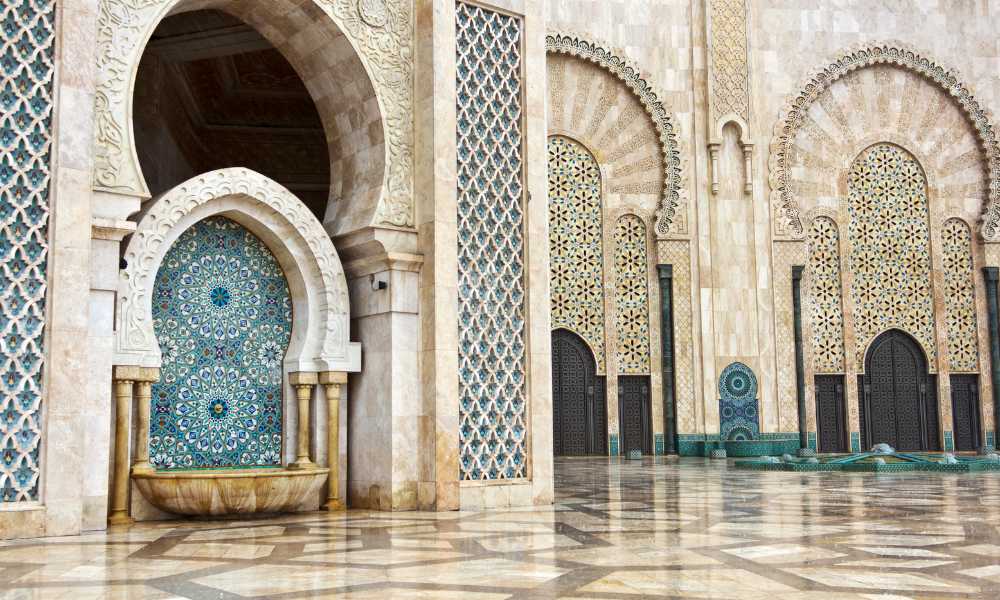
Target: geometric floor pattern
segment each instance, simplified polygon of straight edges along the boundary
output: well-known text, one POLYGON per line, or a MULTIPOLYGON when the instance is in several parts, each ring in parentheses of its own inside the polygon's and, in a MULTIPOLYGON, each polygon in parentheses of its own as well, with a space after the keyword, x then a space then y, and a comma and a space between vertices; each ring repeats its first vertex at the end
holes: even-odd
POLYGON ((195 599, 276 598, 497 600, 542 598, 595 599, 692 598, 746 600, 890 600, 1000 597, 1000 473, 964 474, 914 473, 891 474, 755 472, 735 470, 731 462, 684 458, 636 462, 599 459, 557 460, 557 501, 554 506, 475 513, 315 513, 251 521, 190 521, 148 524, 76 537, 0 543, 0 599, 190 598, 195 599))

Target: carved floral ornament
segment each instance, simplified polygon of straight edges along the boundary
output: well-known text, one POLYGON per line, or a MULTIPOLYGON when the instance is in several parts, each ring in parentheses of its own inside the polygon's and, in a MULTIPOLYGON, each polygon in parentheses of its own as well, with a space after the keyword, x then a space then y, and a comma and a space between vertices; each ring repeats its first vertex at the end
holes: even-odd
POLYGON ((888 42, 880 45, 862 45, 842 54, 824 69, 805 80, 799 87, 799 91, 789 99, 775 128, 770 148, 769 175, 772 208, 780 213, 774 218, 780 230, 795 238, 803 238, 805 232, 797 203, 788 186, 790 173, 787 162, 789 149, 810 107, 834 82, 855 70, 879 64, 896 65, 913 71, 938 85, 950 94, 968 117, 976 133, 986 160, 989 185, 989 197, 983 219, 981 234, 985 241, 1000 241, 1000 146, 988 112, 979 103, 957 72, 899 43, 888 42))
POLYGON ((280 184, 256 172, 241 168, 229 168, 198 175, 157 198, 143 217, 124 254, 127 265, 120 275, 114 362, 118 365, 160 367, 161 353, 154 331, 152 314, 153 286, 164 256, 181 234, 195 223, 216 214, 231 217, 261 237, 279 259, 291 285, 294 306, 293 337, 285 362, 291 362, 296 370, 356 372, 360 370, 360 344, 349 342, 349 303, 346 280, 338 255, 327 233, 306 205, 280 184))
POLYGON ((687 210, 678 128, 673 118, 662 103, 652 85, 641 74, 639 68, 605 45, 593 42, 576 35, 553 33, 546 36, 546 48, 548 52, 565 54, 588 60, 607 70, 627 85, 637 97, 652 120, 659 137, 664 160, 664 184, 662 197, 656 213, 655 230, 657 238, 664 238, 674 234, 687 234, 676 225, 687 223, 682 212, 687 210), (682 215, 675 222, 678 212, 682 215))
MULTIPOLYGON (((372 219, 374 223, 406 227, 413 226, 413 124, 412 4, 407 0, 312 0, 331 20, 333 24, 349 41, 356 52, 374 88, 383 122, 386 160, 381 197, 372 219)), ((160 21, 189 0, 99 0, 97 40, 97 86, 95 98, 95 161, 93 184, 95 189, 148 198, 149 192, 141 174, 135 148, 132 127, 132 90, 140 59, 147 42, 160 21)), ((209 0, 196 3, 201 8, 224 7, 233 0, 209 0)), ((258 0, 265 5, 275 0, 258 0)))

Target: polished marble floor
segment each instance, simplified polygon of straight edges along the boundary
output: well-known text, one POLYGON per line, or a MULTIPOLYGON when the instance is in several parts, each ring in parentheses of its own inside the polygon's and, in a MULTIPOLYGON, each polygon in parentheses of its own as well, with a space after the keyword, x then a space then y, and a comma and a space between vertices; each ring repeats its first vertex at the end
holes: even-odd
POLYGON ((268 520, 157 523, 70 538, 0 543, 0 599, 195 598, 322 598, 365 599, 408 598, 480 600, 547 598, 699 598, 753 600, 891 600, 965 598, 1000 599, 1000 475, 781 473, 740 472, 725 463, 690 459, 640 462, 572 459, 557 461, 557 503, 553 506, 481 513, 316 513, 268 520))

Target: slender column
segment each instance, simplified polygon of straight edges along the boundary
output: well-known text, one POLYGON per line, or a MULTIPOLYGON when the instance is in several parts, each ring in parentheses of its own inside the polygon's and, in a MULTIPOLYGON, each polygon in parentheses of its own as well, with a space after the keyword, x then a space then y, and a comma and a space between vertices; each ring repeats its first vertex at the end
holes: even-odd
POLYGON ((795 355, 796 390, 798 413, 798 421, 800 436, 800 449, 809 449, 808 440, 806 408, 804 359, 801 308, 801 284, 804 270, 804 266, 792 266, 793 322, 795 355))
POLYGON ((298 405, 298 421, 297 454, 296 461, 289 465, 289 469, 314 469, 318 466, 309 457, 310 445, 310 432, 311 426, 310 401, 318 381, 317 373, 308 373, 300 372, 290 374, 290 383, 295 388, 298 405))
POLYGON ((109 519, 111 525, 131 524, 132 520, 128 513, 129 460, 130 418, 134 381, 126 379, 117 379, 115 383, 116 411, 115 430, 115 463, 111 512, 109 519))
POLYGON ((1000 307, 998 307, 998 280, 1000 280, 1000 267, 984 267, 983 271, 985 280, 988 311, 988 324, 990 347, 990 368, 994 409, 994 429, 998 429, 995 422, 1000 421, 1000 307))
POLYGON ((339 449, 340 409, 341 387, 347 383, 347 374, 340 372, 324 372, 319 375, 319 381, 324 387, 328 407, 327 430, 327 465, 329 469, 327 502, 321 507, 329 511, 343 510, 345 506, 339 497, 339 477, 340 455, 339 449))
POLYGON ((677 453, 676 440, 676 414, 674 364, 675 360, 673 329, 672 283, 673 284, 672 265, 657 265, 661 299, 662 380, 663 394, 664 435, 665 439, 664 454, 673 454, 677 453))
POLYGON ((136 393, 137 413, 136 425, 137 425, 135 462, 131 473, 146 474, 152 473, 154 470, 149 463, 149 440, 151 397, 151 385, 159 379, 159 369, 143 369, 143 379, 136 382, 135 389, 136 393))

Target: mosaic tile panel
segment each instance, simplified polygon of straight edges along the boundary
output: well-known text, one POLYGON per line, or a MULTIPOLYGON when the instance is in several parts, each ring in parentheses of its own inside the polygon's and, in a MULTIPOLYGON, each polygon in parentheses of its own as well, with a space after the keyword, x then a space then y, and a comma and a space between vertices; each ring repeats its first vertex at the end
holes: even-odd
POLYGON ((810 281, 809 308, 811 321, 813 369, 815 373, 844 373, 844 324, 842 305, 840 257, 840 237, 836 223, 829 217, 819 217, 813 221, 808 236, 809 258, 808 264, 810 281))
POLYGON ((855 277, 851 293, 855 309, 856 359, 859 366, 864 364, 864 356, 870 342, 879 334, 891 328, 899 328, 914 336, 927 354, 929 364, 935 365, 936 358, 929 245, 928 206, 925 175, 917 161, 903 149, 892 144, 880 143, 866 150, 855 161, 850 169, 848 197, 850 256, 849 263, 855 277))
POLYGON ((564 328, 579 334, 587 343, 594 353, 599 374, 606 372, 604 312, 604 289, 601 192, 601 177, 599 165, 592 155, 580 144, 564 136, 551 136, 548 142, 550 273, 550 298, 552 329, 564 328))
POLYGON ((522 478, 527 474, 526 440, 527 434, 525 383, 525 321, 522 154, 521 57, 522 25, 520 19, 465 3, 456 4, 457 33, 458 252, 459 325, 460 477, 464 480, 488 480, 522 478))
POLYGON ((47 279, 49 198, 52 110, 55 2, 50 0, 6 1, 0 11, 0 41, 3 47, 0 62, 0 103, 4 111, 0 125, 0 503, 38 501, 44 354, 43 348, 47 279))
POLYGON ((757 393, 758 386, 756 376, 748 366, 739 362, 731 364, 724 369, 719 379, 720 440, 739 441, 755 440, 760 436, 759 425, 759 403, 757 393))
POLYGON ((618 221, 615 232, 615 296, 617 343, 617 353, 619 373, 625 375, 632 374, 641 375, 650 373, 650 343, 646 228, 642 219, 635 215, 625 215, 618 221))
POLYGON ((276 466, 281 464, 282 420, 282 364, 291 336, 292 305, 288 284, 277 260, 261 240, 233 220, 216 216, 197 223, 181 235, 165 255, 153 288, 153 325, 162 354, 161 381, 153 385, 150 425, 150 461, 160 470, 232 467, 276 466))
POLYGON ((979 372, 978 334, 974 288, 974 269, 972 253, 972 238, 970 228, 960 219, 949 219, 941 230, 944 276, 944 292, 949 360, 950 370, 954 372, 979 372))
POLYGON ((673 266, 673 298, 675 381, 675 394, 677 427, 679 433, 693 433, 698 431, 698 423, 695 393, 692 318, 690 243, 685 240, 658 241, 658 259, 660 264, 669 264, 673 266))

